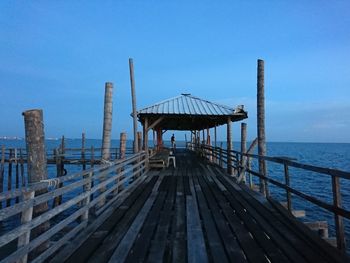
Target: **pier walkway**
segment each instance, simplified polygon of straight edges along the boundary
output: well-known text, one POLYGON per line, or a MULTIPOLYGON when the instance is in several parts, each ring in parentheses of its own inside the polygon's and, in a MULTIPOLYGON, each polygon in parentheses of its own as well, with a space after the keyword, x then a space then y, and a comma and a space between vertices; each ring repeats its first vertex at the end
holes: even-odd
POLYGON ((95 231, 87 236, 84 232, 56 255, 52 262, 107 262, 270 262, 347 262, 348 259, 341 255, 338 250, 331 246, 294 218, 279 204, 272 200, 268 200, 244 186, 238 185, 219 168, 206 162, 192 152, 185 150, 176 152, 177 169, 171 167, 158 171, 150 171, 147 176, 133 188, 122 196, 110 217, 105 220, 95 231), (68 249, 74 254, 67 254, 68 249), (80 240, 79 237, 84 237, 84 241, 80 240))

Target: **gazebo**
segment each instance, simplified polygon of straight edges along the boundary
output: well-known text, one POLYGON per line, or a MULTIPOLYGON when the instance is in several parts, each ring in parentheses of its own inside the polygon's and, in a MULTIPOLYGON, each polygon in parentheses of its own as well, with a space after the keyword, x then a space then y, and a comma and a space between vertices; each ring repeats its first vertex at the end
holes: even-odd
POLYGON ((157 149, 162 148, 163 142, 162 136, 164 131, 171 130, 191 131, 196 141, 198 142, 198 136, 201 131, 207 130, 207 141, 210 141, 208 132, 210 128, 215 128, 215 139, 216 137, 216 127, 226 124, 227 126, 227 149, 232 150, 231 133, 231 122, 240 121, 248 117, 243 105, 240 105, 235 108, 233 108, 215 103, 193 96, 190 94, 182 94, 179 96, 168 99, 137 111, 137 116, 143 127, 143 139, 145 152, 148 152, 148 132, 152 129, 157 132, 157 149))

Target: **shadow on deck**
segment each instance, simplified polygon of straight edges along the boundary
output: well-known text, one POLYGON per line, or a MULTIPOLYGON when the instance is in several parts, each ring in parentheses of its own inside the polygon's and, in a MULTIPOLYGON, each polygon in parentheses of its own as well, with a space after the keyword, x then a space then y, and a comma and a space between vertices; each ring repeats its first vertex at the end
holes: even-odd
MULTIPOLYGON (((65 262, 221 262, 346 262, 347 258, 289 215, 286 210, 277 203, 266 199, 244 187, 234 183, 232 179, 225 175, 216 167, 209 165, 189 151, 179 151, 176 155, 177 169, 170 168, 159 171, 151 171, 147 177, 137 187, 122 197, 112 215, 103 222, 99 228, 90 235, 65 262)), ((62 254, 53 259, 59 263, 62 259, 62 254)), ((73 246, 80 243, 72 242, 73 246)))

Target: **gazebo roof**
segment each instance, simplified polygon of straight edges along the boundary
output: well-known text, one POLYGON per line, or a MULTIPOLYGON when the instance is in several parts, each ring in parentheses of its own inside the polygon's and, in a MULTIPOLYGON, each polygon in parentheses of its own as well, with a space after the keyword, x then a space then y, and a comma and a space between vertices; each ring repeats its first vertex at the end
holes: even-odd
POLYGON ((247 118, 247 113, 244 109, 243 105, 240 105, 234 109, 230 107, 207 101, 191 95, 192 94, 182 94, 179 96, 168 99, 137 111, 137 115, 143 126, 147 116, 149 125, 158 121, 154 128, 160 127, 165 130, 200 130, 226 124, 229 117, 233 121, 239 121, 247 118))

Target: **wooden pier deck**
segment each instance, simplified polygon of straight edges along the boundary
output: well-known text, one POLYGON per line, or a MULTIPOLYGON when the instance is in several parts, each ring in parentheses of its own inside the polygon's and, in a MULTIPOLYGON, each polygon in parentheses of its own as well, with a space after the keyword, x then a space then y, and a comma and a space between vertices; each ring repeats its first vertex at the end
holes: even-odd
POLYGON ((181 151, 176 154, 177 169, 171 167, 158 171, 150 171, 148 176, 130 191, 124 194, 112 214, 92 233, 87 236, 83 233, 75 239, 56 255, 53 262, 122 262, 312 262, 348 262, 347 258, 290 215, 280 204, 267 199, 243 186, 238 185, 218 168, 207 163, 190 151, 181 151), (68 251, 76 250, 69 256, 68 251))

